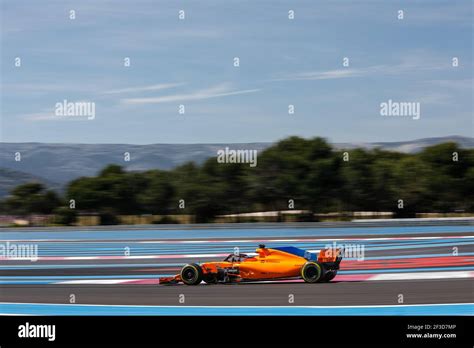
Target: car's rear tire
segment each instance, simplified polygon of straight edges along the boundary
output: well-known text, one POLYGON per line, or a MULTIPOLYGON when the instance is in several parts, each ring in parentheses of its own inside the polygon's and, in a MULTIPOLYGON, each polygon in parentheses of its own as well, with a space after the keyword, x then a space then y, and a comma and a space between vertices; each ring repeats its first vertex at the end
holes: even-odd
POLYGON ((324 273, 324 269, 322 265, 316 262, 306 262, 301 269, 301 275, 304 281, 308 283, 315 283, 321 281, 322 276, 324 273))
POLYGON ((322 278, 321 282, 329 282, 337 275, 337 271, 335 270, 330 270, 326 272, 322 278))
POLYGON ((189 285, 195 285, 200 284, 203 279, 203 272, 201 268, 198 264, 186 264, 182 269, 180 275, 182 280, 184 284, 189 285))

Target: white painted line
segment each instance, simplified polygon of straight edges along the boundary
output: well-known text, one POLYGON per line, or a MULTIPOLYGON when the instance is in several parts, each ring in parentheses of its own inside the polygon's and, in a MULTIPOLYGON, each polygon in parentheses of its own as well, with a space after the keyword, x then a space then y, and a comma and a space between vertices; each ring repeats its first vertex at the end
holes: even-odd
POLYGON ((0 242, 50 242, 73 243, 81 242, 82 243, 132 243, 155 244, 195 244, 218 243, 258 243, 262 241, 265 242, 290 242, 339 241, 345 241, 358 240, 362 241, 407 240, 451 239, 455 238, 464 239, 474 239, 474 236, 447 236, 435 236, 399 237, 370 237, 336 238, 304 238, 282 239, 275 239, 263 237, 259 239, 225 240, 213 239, 215 240, 202 240, 198 239, 194 240, 130 240, 126 240, 122 241, 118 240, 98 240, 100 241, 77 239, 30 239, 0 240, 0 242))
POLYGON ((352 219, 351 222, 428 222, 433 221, 431 222, 442 221, 474 221, 474 217, 440 217, 436 218, 432 217, 434 218, 400 218, 378 219, 352 219))
POLYGON ((156 305, 116 305, 94 304, 79 304, 57 303, 34 303, 24 302, 26 303, 18 302, 0 302, 0 305, 7 305, 11 304, 22 305, 49 305, 60 306, 83 307, 91 306, 94 307, 129 307, 133 308, 136 307, 140 308, 147 307, 172 308, 230 308, 228 309, 237 308, 374 308, 397 307, 439 306, 455 306, 474 305, 474 303, 442 303, 420 304, 407 304, 385 305, 362 305, 316 306, 251 306, 172 306, 166 305, 162 306, 156 305))
POLYGON ((131 281, 138 280, 140 279, 92 279, 88 280, 87 279, 83 280, 78 280, 62 281, 54 283, 55 284, 116 284, 125 283, 131 281))
POLYGON ((435 279, 441 279, 464 278, 470 278, 473 276, 474 272, 468 271, 447 271, 445 272, 432 272, 400 273, 389 273, 379 274, 375 275, 369 279, 370 281, 387 280, 412 280, 435 279))

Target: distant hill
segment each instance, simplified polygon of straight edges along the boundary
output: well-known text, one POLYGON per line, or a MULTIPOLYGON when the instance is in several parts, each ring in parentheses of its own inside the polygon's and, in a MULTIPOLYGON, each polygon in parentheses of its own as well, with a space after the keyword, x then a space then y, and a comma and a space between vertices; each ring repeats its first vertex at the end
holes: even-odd
POLYGON ((64 184, 75 178, 82 176, 92 176, 96 174, 108 164, 118 164, 130 171, 140 171, 154 169, 170 169, 189 161, 201 163, 210 157, 216 156, 217 150, 227 147, 238 149, 254 149, 261 150, 271 145, 270 143, 222 144, 162 144, 140 145, 118 144, 60 144, 38 143, 1 143, 0 160, 0 167, 45 178, 50 181, 64 184), (17 151, 21 153, 21 162, 14 161, 14 155, 17 151), (129 162, 124 161, 124 152, 129 152, 131 157, 129 162))
POLYGON ((62 189, 61 185, 38 176, 33 175, 23 172, 9 169, 5 168, 0 168, 0 197, 8 195, 11 190, 18 185, 25 183, 32 182, 37 182, 42 183, 46 187, 59 191, 62 189))
POLYGON ((446 137, 438 137, 418 139, 413 141, 391 142, 362 143, 337 143, 333 145, 337 148, 349 148, 362 147, 368 149, 379 148, 386 150, 407 153, 416 153, 422 151, 426 147, 432 146, 438 144, 448 142, 455 142, 462 148, 474 148, 474 138, 459 136, 450 136, 446 137))
MULTIPOLYGON (((0 160, 0 196, 3 196, 16 185, 30 181, 40 181, 53 188, 61 188, 68 182, 80 176, 91 176, 97 174, 106 164, 120 164, 130 171, 140 171, 152 169, 170 169, 189 161, 193 161, 199 164, 208 158, 216 156, 217 150, 227 147, 234 149, 255 149, 260 151, 272 145, 272 143, 216 144, 162 144, 140 145, 116 144, 61 144, 39 143, 1 143, 0 160), (22 157, 20 163, 14 160, 14 152, 20 152, 22 157), (124 162, 124 152, 129 152, 131 156, 131 162, 124 162)), ((474 138, 455 136, 450 137, 430 138, 401 142, 361 143, 338 143, 332 144, 337 148, 347 148, 362 147, 370 149, 378 147, 383 149, 408 153, 415 153, 428 146, 450 141, 454 141, 464 148, 474 148, 474 138)))

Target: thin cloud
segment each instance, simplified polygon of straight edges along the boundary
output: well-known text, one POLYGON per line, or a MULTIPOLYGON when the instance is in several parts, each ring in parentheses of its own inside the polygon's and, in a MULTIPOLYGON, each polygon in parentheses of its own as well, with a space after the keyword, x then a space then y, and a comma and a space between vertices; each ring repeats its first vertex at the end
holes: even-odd
POLYGON ((322 71, 306 72, 294 74, 293 76, 289 76, 285 78, 277 79, 275 80, 316 80, 337 79, 353 77, 361 76, 365 73, 363 69, 338 69, 336 70, 322 71))
POLYGON ((167 84, 159 84, 144 86, 139 86, 120 89, 105 91, 104 94, 113 94, 132 93, 148 91, 155 91, 168 89, 178 87, 183 85, 186 83, 169 83, 167 84))
POLYGON ((50 109, 44 109, 43 111, 25 114, 22 115, 22 118, 29 121, 46 121, 59 120, 60 118, 54 114, 54 110, 50 109))
POLYGON ((410 58, 411 59, 405 59, 401 64, 391 65, 376 65, 363 68, 346 68, 322 71, 312 71, 290 74, 275 78, 269 81, 287 81, 310 80, 319 80, 338 79, 360 77, 378 75, 395 75, 416 70, 418 71, 423 70, 436 70, 446 68, 448 67, 441 64, 431 63, 427 63, 423 61, 418 62, 410 58))
POLYGON ((126 98, 121 100, 122 103, 127 104, 156 104, 172 102, 177 102, 208 99, 236 95, 254 93, 260 91, 260 89, 234 90, 229 89, 229 87, 225 85, 219 85, 210 88, 198 90, 191 93, 170 95, 164 96, 155 97, 133 98, 126 98))
POLYGON ((448 79, 444 80, 428 80, 424 82, 428 86, 433 86, 433 85, 442 87, 444 88, 457 90, 467 92, 469 93, 474 87, 474 79, 459 79, 455 80, 451 79, 448 79))
POLYGON ((310 80, 318 80, 339 79, 346 78, 359 77, 367 75, 372 73, 376 73, 384 70, 384 66, 371 66, 373 67, 354 69, 350 68, 330 70, 324 71, 312 71, 297 73, 292 74, 273 79, 270 81, 287 81, 310 80))

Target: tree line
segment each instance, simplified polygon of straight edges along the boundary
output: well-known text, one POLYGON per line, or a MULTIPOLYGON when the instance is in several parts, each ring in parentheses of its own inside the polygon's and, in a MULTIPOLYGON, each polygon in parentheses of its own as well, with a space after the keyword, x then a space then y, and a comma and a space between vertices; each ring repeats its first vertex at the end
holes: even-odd
POLYGON ((128 172, 118 165, 108 165, 95 177, 81 177, 70 182, 61 196, 37 183, 30 183, 17 186, 0 204, 1 211, 10 214, 58 214, 60 223, 68 223, 76 213, 99 213, 104 223, 114 223, 116 215, 149 214, 193 214, 198 222, 211 221, 215 216, 224 214, 295 209, 306 210, 316 213, 366 211, 392 211, 398 216, 412 216, 416 213, 431 212, 474 212, 474 149, 462 149, 455 143, 445 143, 428 147, 415 155, 377 149, 369 150, 360 148, 343 150, 334 148, 322 138, 305 139, 298 137, 289 137, 258 153, 258 165, 221 163, 212 157, 200 165, 190 162, 169 170, 151 170, 140 172, 128 172))

